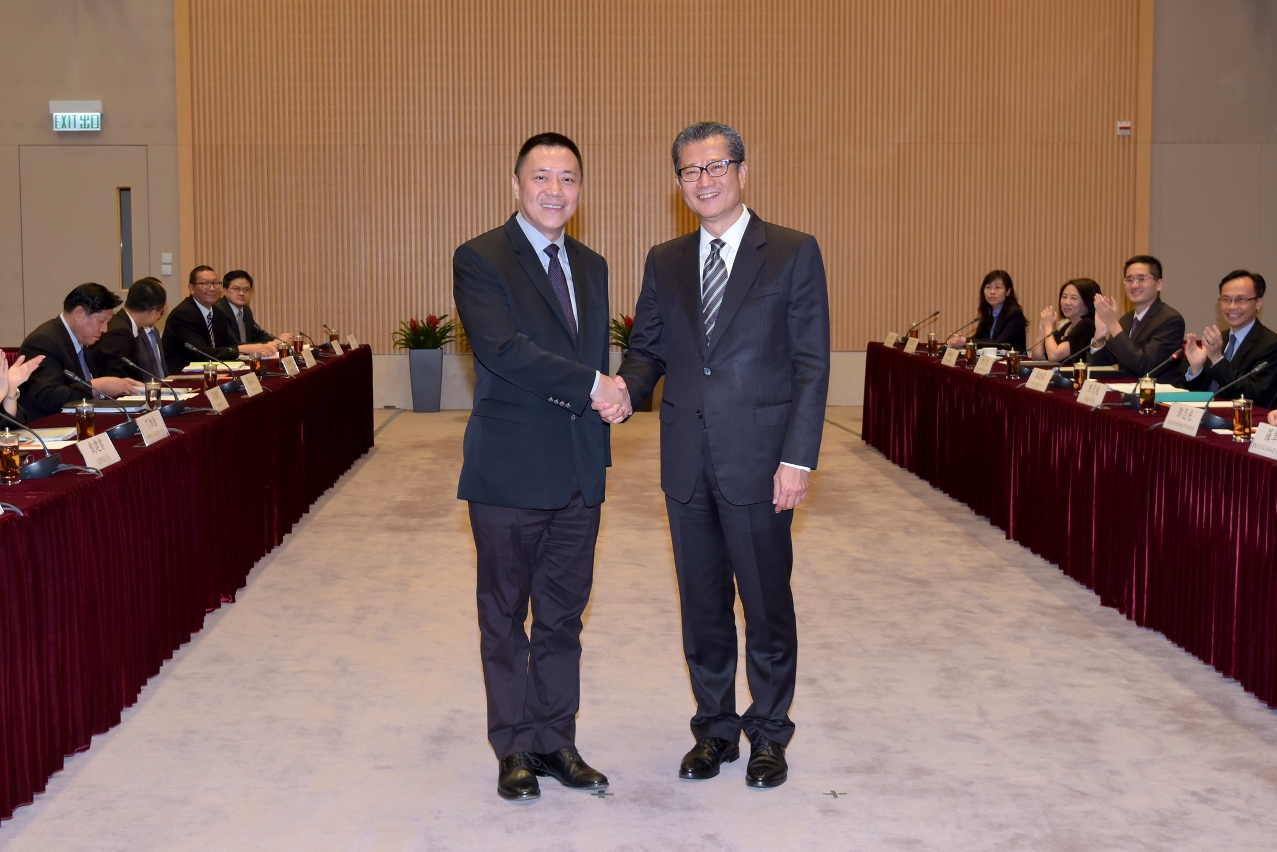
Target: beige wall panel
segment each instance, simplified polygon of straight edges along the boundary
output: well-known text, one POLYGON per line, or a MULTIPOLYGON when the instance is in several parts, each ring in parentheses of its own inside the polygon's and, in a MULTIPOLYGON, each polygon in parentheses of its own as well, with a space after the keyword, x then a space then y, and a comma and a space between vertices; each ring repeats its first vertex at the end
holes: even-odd
POLYGON ((694 227, 672 178, 668 144, 683 125, 706 117, 734 124, 745 136, 749 158, 747 202, 765 218, 818 236, 830 278, 834 349, 850 349, 941 306, 944 332, 971 313, 977 280, 989 267, 1008 267, 1037 307, 1067 278, 1087 273, 1108 284, 1133 247, 1134 161, 1130 140, 1116 137, 1116 121, 1135 118, 1139 0, 813 0, 801 3, 749 0, 724 10, 711 2, 550 0, 458 4, 415 0, 275 2, 191 0, 197 262, 249 268, 262 284, 257 297, 266 327, 318 329, 320 320, 339 324, 386 353, 394 323, 412 313, 451 312, 451 254, 459 242, 498 225, 514 210, 508 176, 518 144, 531 133, 554 128, 573 137, 583 148, 586 175, 582 205, 570 231, 610 259, 613 313, 632 312, 648 247, 694 227))

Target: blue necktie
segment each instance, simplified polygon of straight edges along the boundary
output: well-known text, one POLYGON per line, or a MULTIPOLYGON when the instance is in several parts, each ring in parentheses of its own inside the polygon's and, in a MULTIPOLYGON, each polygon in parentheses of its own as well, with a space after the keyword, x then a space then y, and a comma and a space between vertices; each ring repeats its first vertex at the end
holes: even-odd
POLYGON ((154 361, 153 367, 155 374, 163 378, 167 373, 162 354, 156 339, 154 329, 149 327, 145 332, 154 361))
POLYGON ((87 364, 87 362, 84 356, 84 350, 82 348, 77 351, 77 355, 81 369, 81 375, 86 381, 91 382, 94 377, 93 376, 87 364))
POLYGON ((543 250, 549 257, 548 276, 565 316, 574 339, 578 336, 577 326, 567 285, 566 276, 558 258, 560 247, 552 243, 543 250))
POLYGON ((1232 334, 1227 348, 1224 354, 1225 359, 1230 362, 1231 362, 1236 352, 1238 345, 1239 338, 1236 334, 1232 334))

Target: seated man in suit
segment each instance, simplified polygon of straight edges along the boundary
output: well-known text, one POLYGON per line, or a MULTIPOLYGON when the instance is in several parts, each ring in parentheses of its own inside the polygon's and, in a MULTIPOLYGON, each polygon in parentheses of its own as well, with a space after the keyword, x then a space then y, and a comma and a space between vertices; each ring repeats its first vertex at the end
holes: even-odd
POLYGON ((149 373, 161 377, 168 375, 158 333, 154 327, 162 317, 166 309, 167 295, 159 279, 148 277, 137 281, 129 288, 123 309, 116 313, 107 326, 107 331, 91 349, 96 371, 103 376, 129 377, 145 382, 151 377, 125 364, 123 359, 127 358, 149 373))
POLYGON ((1243 270, 1235 270, 1224 277, 1219 286, 1219 305, 1229 329, 1223 333, 1214 324, 1205 329, 1200 340, 1193 333, 1187 336, 1185 351, 1188 367, 1184 384, 1191 390, 1214 391, 1240 378, 1262 363, 1270 363, 1270 368, 1222 392, 1218 399, 1233 399, 1244 396, 1269 409, 1277 398, 1277 334, 1263 325, 1256 316, 1262 307, 1266 284, 1261 275, 1243 270))
POLYGON ((269 344, 274 347, 280 339, 291 343, 292 333, 286 333, 276 338, 256 324, 252 310, 249 304, 254 286, 253 278, 247 271, 235 270, 225 274, 223 281, 224 295, 214 304, 214 310, 222 313, 227 321, 230 332, 237 344, 269 344))
MULTIPOLYGON (((1134 310, 1118 318, 1116 298, 1097 294, 1094 304, 1095 309, 1096 343, 1091 349, 1090 361, 1092 366, 1116 365, 1120 366, 1119 377, 1139 378, 1162 365, 1171 354, 1183 346, 1185 323, 1181 314, 1160 300, 1160 294, 1163 286, 1161 262, 1156 258, 1145 254, 1129 258, 1124 267, 1124 283, 1127 296, 1134 305, 1134 310)), ((1182 373, 1182 366, 1172 363, 1158 369, 1158 374, 1168 380, 1178 380, 1182 373)))
POLYGON ((237 344, 231 333, 225 315, 212 309, 221 295, 222 284, 212 267, 200 265, 191 271, 188 281, 189 296, 177 305, 171 312, 163 334, 163 353, 169 369, 177 373, 201 357, 186 348, 189 344, 221 361, 234 361, 243 353, 257 352, 263 355, 273 355, 276 351, 274 347, 258 343, 237 344))
POLYGON ((96 283, 85 283, 72 290, 63 301, 63 313, 39 326, 25 338, 19 352, 29 361, 44 355, 43 360, 20 389, 22 405, 31 419, 38 419, 58 412, 66 405, 87 397, 89 393, 65 377, 62 371, 69 370, 88 380, 95 389, 111 396, 142 392, 144 386, 134 379, 93 375, 87 349, 102 336, 120 299, 108 289, 96 283))

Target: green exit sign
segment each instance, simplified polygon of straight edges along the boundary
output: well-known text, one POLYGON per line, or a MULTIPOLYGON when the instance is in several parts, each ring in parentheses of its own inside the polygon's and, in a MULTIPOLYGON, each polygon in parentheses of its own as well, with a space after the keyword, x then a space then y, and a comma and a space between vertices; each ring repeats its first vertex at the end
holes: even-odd
POLYGON ((58 131, 101 131, 101 113, 97 112, 85 113, 53 113, 53 130, 58 131))

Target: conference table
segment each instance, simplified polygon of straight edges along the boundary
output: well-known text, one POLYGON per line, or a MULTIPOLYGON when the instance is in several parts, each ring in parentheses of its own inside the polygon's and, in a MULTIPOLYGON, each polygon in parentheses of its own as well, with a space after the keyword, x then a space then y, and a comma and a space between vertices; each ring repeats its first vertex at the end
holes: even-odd
MULTIPOLYGON (((0 488, 0 498, 24 514, 0 514, 0 820, 33 798, 69 755, 88 749, 92 737, 113 727, 166 660, 202 626, 206 614, 233 599, 256 562, 278 545, 314 502, 373 445, 372 354, 366 345, 338 357, 328 355, 293 378, 263 378, 267 391, 249 398, 243 393, 228 395, 229 408, 219 415, 191 411, 166 423, 181 431, 145 448, 140 437, 114 441, 121 459, 95 475, 71 472, 0 488)), ((74 421, 70 415, 55 415, 31 425, 58 426, 74 421)), ((74 446, 60 450, 65 464, 83 463, 74 446)), ((124 418, 98 414, 98 433, 124 418)), ((208 406, 202 394, 187 404, 208 406)))
MULTIPOLYGON (((1038 392, 998 371, 983 377, 962 366, 944 366, 938 357, 873 343, 868 345, 862 438, 892 461, 987 518, 1013 540, 1052 563, 1136 623, 1158 631, 1271 706, 1277 707, 1277 481, 1277 463, 1248 451, 1249 445, 1204 429, 1194 437, 1151 426, 1166 419, 1164 408, 1149 416, 1122 407, 1092 408, 1078 403, 1074 390, 1059 388, 1038 392)), ((1255 409, 1255 422, 1262 422, 1264 411, 1255 409)))

